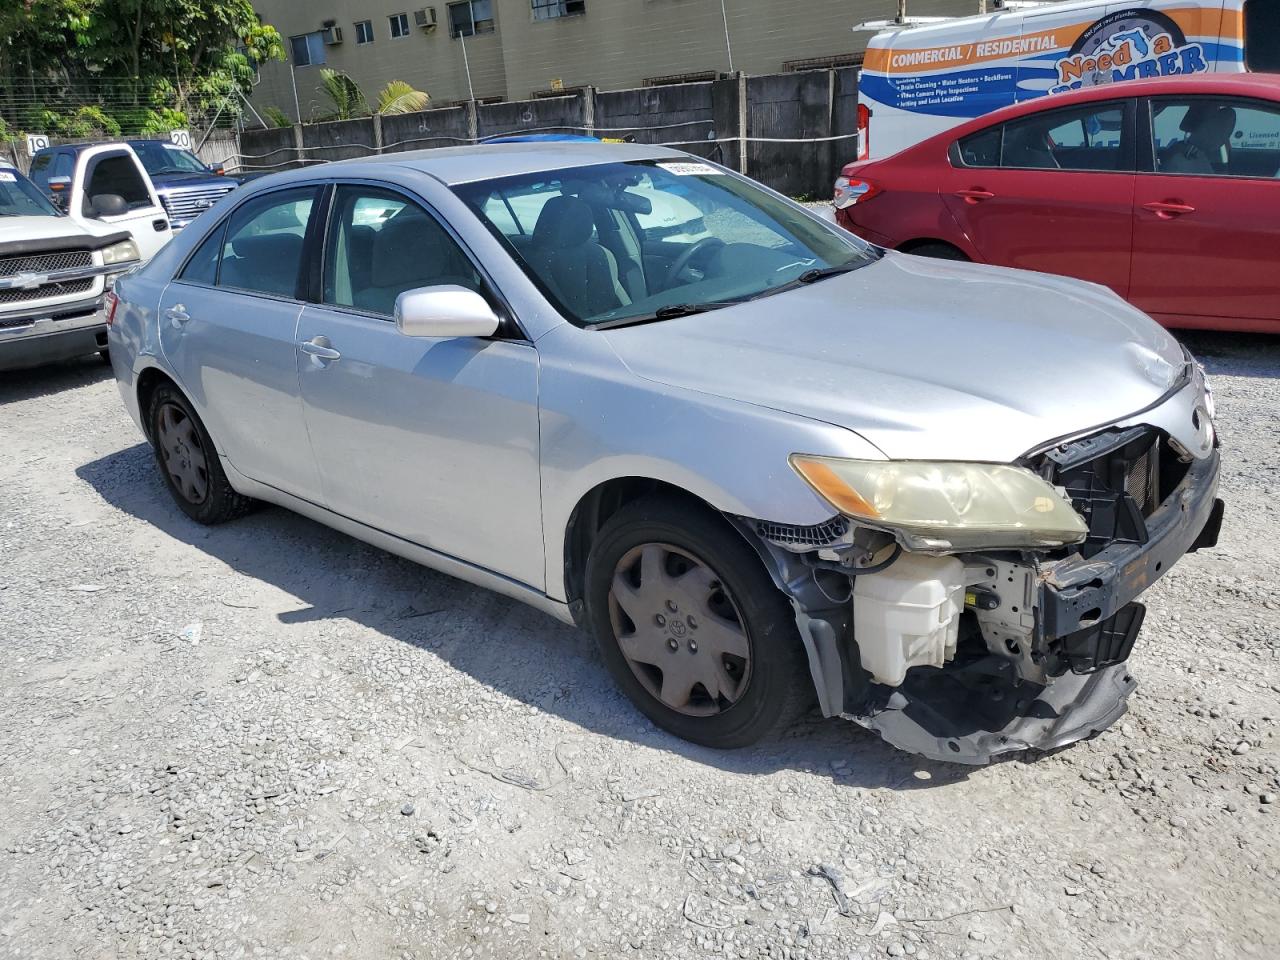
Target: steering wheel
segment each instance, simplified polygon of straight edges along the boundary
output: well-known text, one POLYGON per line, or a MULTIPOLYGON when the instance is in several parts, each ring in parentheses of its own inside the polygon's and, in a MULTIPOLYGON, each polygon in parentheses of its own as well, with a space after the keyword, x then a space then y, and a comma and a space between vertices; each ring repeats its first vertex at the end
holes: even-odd
POLYGON ((716 237, 707 236, 689 245, 685 251, 677 257, 668 271, 664 281, 664 289, 671 288, 684 270, 696 256, 713 248, 717 250, 726 246, 725 242, 716 237))

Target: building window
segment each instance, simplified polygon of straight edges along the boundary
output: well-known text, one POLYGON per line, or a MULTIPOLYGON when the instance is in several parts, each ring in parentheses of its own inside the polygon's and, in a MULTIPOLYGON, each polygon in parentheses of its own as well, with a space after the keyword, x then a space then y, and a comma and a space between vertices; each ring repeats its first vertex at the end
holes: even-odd
POLYGON ((289 37, 293 65, 299 67, 325 64, 326 60, 325 52, 324 31, 317 31, 311 33, 289 37))
POLYGON ((354 23, 356 43, 361 45, 365 44, 372 43, 375 39, 371 20, 365 20, 354 23))
POLYGON ((392 38, 401 38, 409 35, 409 21, 406 13, 401 13, 389 16, 390 34, 392 38))
POLYGON ((531 0, 534 20, 545 20, 585 14, 585 0, 531 0))
POLYGON ((492 0, 464 0, 464 2, 452 3, 448 5, 450 36, 455 38, 493 32, 495 28, 492 9, 492 0))

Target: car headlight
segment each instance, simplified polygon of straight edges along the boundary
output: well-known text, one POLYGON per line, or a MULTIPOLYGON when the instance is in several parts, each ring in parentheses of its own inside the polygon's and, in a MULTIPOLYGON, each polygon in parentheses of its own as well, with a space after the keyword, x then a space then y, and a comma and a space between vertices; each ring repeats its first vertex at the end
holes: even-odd
POLYGON ((898 532, 909 548, 923 550, 959 550, 1030 547, 1053 547, 1082 541, 1089 531, 1083 519, 1056 489, 1028 469, 1009 465, 961 462, 905 461, 864 461, 795 454, 789 459, 793 468, 825 500, 844 515, 898 532))
POLYGON ((109 265, 140 260, 140 253, 136 243, 131 239, 116 243, 104 248, 102 252, 104 265, 109 265))

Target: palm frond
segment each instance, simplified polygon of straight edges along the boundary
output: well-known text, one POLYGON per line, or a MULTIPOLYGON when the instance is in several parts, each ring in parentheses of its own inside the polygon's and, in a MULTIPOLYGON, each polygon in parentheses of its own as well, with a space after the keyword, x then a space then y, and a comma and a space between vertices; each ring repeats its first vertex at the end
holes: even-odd
POLYGON ((379 93, 377 113, 389 115, 417 112, 426 109, 431 99, 427 92, 417 90, 405 81, 397 80, 388 83, 379 93))

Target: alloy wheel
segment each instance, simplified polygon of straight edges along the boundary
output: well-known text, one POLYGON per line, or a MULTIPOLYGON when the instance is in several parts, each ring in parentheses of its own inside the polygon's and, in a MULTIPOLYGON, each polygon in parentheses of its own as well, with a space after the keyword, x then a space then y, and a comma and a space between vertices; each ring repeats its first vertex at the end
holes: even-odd
POLYGON ((692 553, 667 543, 646 543, 629 550, 616 565, 609 593, 609 613, 614 635, 627 664, 648 692, 668 707, 687 716, 709 717, 729 709, 746 691, 752 669, 751 644, 736 602, 713 569, 692 553))

